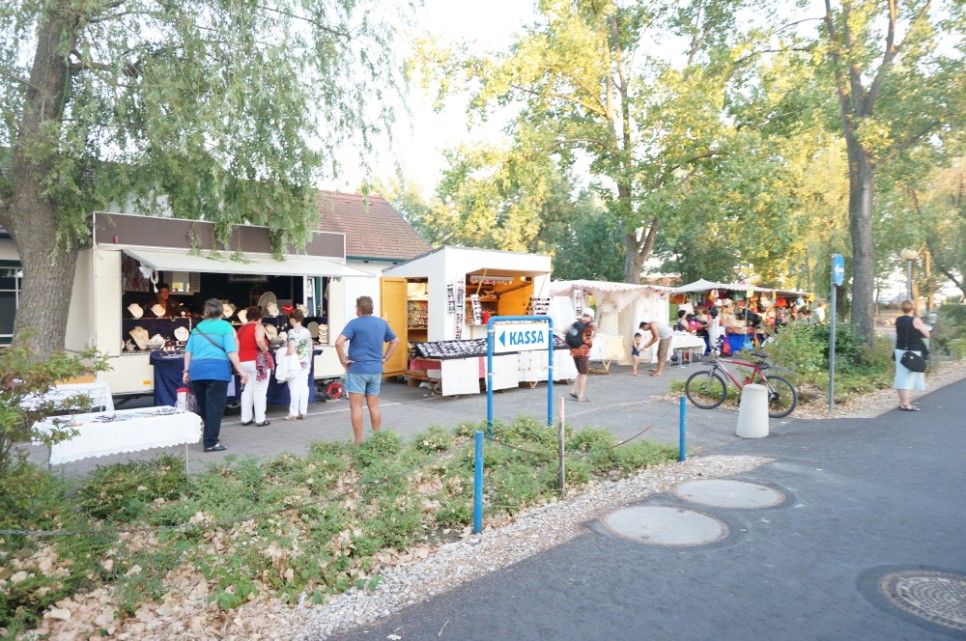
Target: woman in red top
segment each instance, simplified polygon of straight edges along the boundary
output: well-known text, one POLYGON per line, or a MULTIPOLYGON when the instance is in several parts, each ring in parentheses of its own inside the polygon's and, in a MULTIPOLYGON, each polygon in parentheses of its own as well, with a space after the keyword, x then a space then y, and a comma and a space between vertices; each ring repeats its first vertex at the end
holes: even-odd
POLYGON ((260 307, 254 306, 246 309, 246 323, 237 329, 238 352, 241 370, 248 374, 248 384, 244 387, 241 397, 241 425, 249 425, 254 421, 257 426, 266 426, 270 424, 266 417, 266 398, 271 372, 266 375, 259 381, 256 360, 259 352, 267 353, 269 348, 264 329, 261 322, 262 314, 260 307))

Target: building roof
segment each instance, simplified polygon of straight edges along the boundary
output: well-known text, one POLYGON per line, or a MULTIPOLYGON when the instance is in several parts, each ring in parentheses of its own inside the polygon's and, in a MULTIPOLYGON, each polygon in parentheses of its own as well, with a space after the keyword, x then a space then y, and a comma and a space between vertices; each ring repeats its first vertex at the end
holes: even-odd
POLYGON ((399 261, 408 260, 432 249, 406 220, 381 196, 373 194, 367 195, 349 194, 327 191, 319 191, 320 230, 344 233, 346 237, 346 259, 399 261))

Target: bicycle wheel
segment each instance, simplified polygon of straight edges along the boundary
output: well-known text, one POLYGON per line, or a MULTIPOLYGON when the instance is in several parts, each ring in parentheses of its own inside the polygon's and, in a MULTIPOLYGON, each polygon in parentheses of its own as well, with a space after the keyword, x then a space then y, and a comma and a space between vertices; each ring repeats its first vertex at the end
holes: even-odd
POLYGON ((773 418, 782 418, 788 415, 794 410, 797 405, 797 390, 788 380, 776 375, 769 375, 763 382, 769 390, 768 399, 769 416, 773 418))
POLYGON ((695 406, 704 409, 714 409, 723 403, 727 394, 726 382, 719 374, 713 370, 698 372, 692 375, 686 380, 685 391, 688 398, 695 406))

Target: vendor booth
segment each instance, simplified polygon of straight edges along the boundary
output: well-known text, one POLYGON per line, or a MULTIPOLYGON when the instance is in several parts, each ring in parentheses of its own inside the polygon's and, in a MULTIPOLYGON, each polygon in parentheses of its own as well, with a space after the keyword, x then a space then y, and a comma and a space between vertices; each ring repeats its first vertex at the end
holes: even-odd
MULTIPOLYGON (((583 280, 550 282, 551 309, 555 330, 565 331, 579 316, 584 306, 595 306, 598 334, 590 353, 590 361, 600 361, 604 371, 609 371, 609 365, 613 360, 623 364, 631 364, 631 347, 633 338, 641 321, 657 319, 666 322, 669 315, 668 295, 670 288, 660 286, 583 280)), ((647 359, 646 353, 641 357, 647 359)))
POLYGON ((780 288, 773 288, 746 283, 723 283, 700 279, 694 282, 674 289, 671 293, 671 302, 677 305, 677 309, 684 309, 690 312, 696 307, 716 308, 708 330, 709 345, 726 345, 727 351, 733 353, 748 349, 756 341, 769 332, 761 326, 761 320, 756 318, 754 322, 748 319, 758 317, 763 310, 806 306, 814 297, 810 293, 780 288), (754 314, 747 314, 747 308, 754 308, 754 314))
MULTIPOLYGON (((551 270, 550 256, 491 250, 445 246, 383 271, 382 313, 408 350, 398 350, 400 357, 387 364, 385 375, 404 375, 411 381, 430 381, 443 396, 479 393, 485 380, 486 323, 493 316, 547 315, 550 302, 547 287, 551 270)), ((517 387, 521 381, 531 382, 541 374, 546 381, 546 354, 542 362, 528 352, 500 354, 494 357, 493 389, 517 387), (521 379, 521 357, 526 361, 521 379)), ((558 378, 565 374, 555 369, 558 378)))
POLYGON ((205 299, 216 298, 223 300, 226 319, 239 327, 245 320, 244 309, 256 305, 264 308, 266 332, 272 344, 281 345, 288 323, 287 313, 299 305, 306 315, 304 323, 316 342, 315 381, 341 377, 343 373, 331 346, 336 338, 329 328, 345 326, 342 279, 370 275, 344 265, 344 235, 336 233, 313 233, 304 254, 273 255, 269 228, 238 226, 226 247, 217 241, 212 223, 177 219, 96 212, 91 218, 92 244, 79 255, 65 343, 68 350, 95 347, 111 357, 112 371, 101 373, 97 378, 107 383, 114 395, 140 395, 154 392, 158 369, 179 359, 189 332, 200 319, 205 299), (159 304, 155 286, 162 281, 170 286, 170 298, 165 308, 159 304))

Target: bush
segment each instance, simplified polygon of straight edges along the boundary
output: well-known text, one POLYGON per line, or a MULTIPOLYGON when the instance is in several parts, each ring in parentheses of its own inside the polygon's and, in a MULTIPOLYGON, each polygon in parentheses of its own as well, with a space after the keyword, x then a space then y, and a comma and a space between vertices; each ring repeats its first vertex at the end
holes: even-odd
POLYGON ((957 358, 966 358, 966 305, 954 305, 948 304, 940 307, 938 311, 935 327, 932 333, 933 351, 939 354, 950 354, 957 358))

